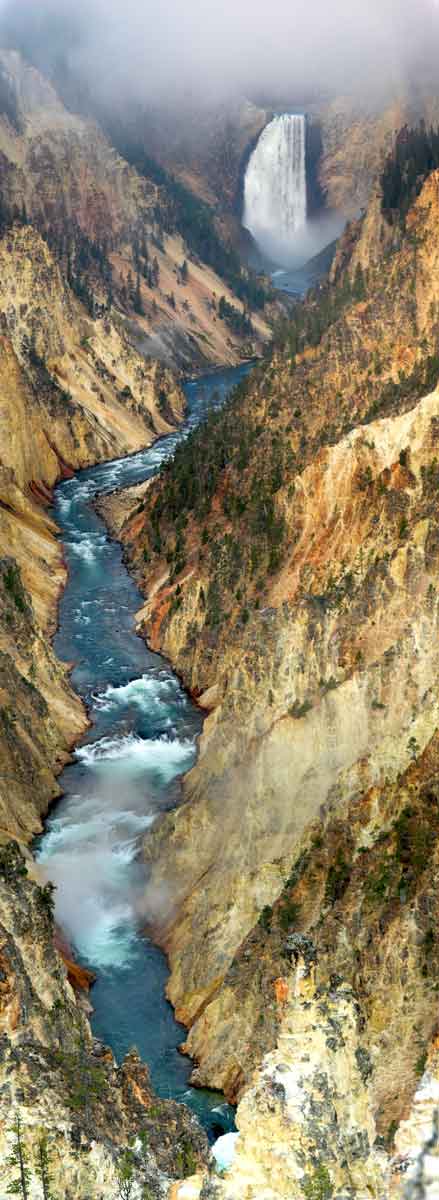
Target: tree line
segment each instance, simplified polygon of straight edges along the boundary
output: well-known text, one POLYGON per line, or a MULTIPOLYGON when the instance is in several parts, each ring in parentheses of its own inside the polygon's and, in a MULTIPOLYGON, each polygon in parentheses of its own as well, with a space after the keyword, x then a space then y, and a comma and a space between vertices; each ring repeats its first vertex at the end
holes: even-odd
POLYGON ((384 214, 392 220, 403 220, 413 202, 419 194, 428 175, 439 167, 439 128, 427 127, 425 121, 421 121, 417 128, 409 128, 406 124, 399 132, 392 149, 388 156, 381 176, 382 206, 384 214))
POLYGON ((217 231, 214 214, 208 204, 201 200, 147 153, 141 145, 125 140, 118 147, 124 158, 143 176, 153 182, 165 192, 167 203, 154 211, 156 220, 168 234, 180 233, 189 251, 209 266, 226 281, 238 298, 245 302, 250 310, 262 310, 273 293, 257 273, 243 267, 238 254, 230 242, 225 242, 217 231))

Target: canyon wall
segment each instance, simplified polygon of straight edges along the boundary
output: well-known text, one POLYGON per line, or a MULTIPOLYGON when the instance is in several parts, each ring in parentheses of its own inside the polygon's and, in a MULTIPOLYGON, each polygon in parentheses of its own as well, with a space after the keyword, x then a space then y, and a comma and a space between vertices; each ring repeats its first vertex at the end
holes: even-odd
POLYGON ((57 601, 65 580, 62 550, 48 508, 54 483, 74 469, 140 449, 181 419, 185 399, 171 372, 156 362, 142 359, 109 318, 93 322, 67 286, 46 244, 30 226, 12 228, 0 242, 0 309, 1 447, 0 464, 1 642, 2 704, 0 795, 0 826, 26 839, 40 827, 40 817, 57 791, 56 777, 69 749, 87 724, 82 707, 69 686, 66 670, 55 658, 49 642, 56 625, 57 601))
POLYGON ((74 962, 53 924, 53 896, 24 847, 42 827, 42 818, 59 791, 58 777, 73 745, 87 727, 86 713, 69 683, 69 665, 59 663, 51 647, 66 570, 50 506, 54 484, 77 469, 139 450, 178 425, 184 413, 184 396, 173 372, 161 363, 138 352, 116 310, 91 313, 70 286, 59 259, 28 219, 9 222, 0 239, 0 978, 0 1156, 2 1185, 15 1185, 19 1171, 17 1155, 23 1154, 30 1200, 38 1200, 43 1185, 72 1200, 116 1194, 131 1175, 133 1195, 167 1196, 173 1183, 207 1161, 207 1142, 196 1121, 182 1106, 159 1102, 152 1091, 147 1071, 134 1052, 118 1067, 108 1049, 91 1037, 85 993, 91 978, 74 962))
POLYGON ((121 1188, 132 1179, 130 1195, 159 1198, 168 1195, 173 1180, 183 1177, 207 1161, 207 1140, 187 1109, 170 1101, 158 1101, 151 1089, 147 1070, 134 1051, 118 1066, 109 1050, 91 1036, 89 1023, 66 977, 66 972, 53 943, 54 935, 50 893, 33 878, 34 867, 13 843, 0 839, 0 1021, 1 1041, 0 1156, 2 1187, 7 1189, 21 1177, 16 1153, 20 1143, 29 1200, 40 1200, 43 1180, 52 1193, 73 1200, 121 1195, 121 1188))
POLYGON ((386 1194, 416 1167, 420 1145, 431 1135, 435 1089, 430 1070, 436 1037, 437 943, 437 574, 438 280, 439 173, 429 176, 404 225, 388 223, 375 196, 365 220, 351 227, 340 247, 330 287, 308 302, 305 348, 297 326, 220 416, 194 437, 128 516, 116 500, 108 505, 147 601, 138 621, 154 648, 164 651, 210 714, 205 722, 197 765, 185 780, 183 805, 162 820, 145 842, 151 922, 171 961, 169 996, 190 1032, 185 1047, 195 1060, 194 1082, 222 1087, 231 1098, 241 1097, 237 1123, 242 1132, 235 1165, 226 1184, 212 1183, 212 1194, 239 1198, 386 1194), (421 1080, 425 1124, 409 1114, 421 1080), (197 461, 201 485, 192 482, 197 461))
POLYGON ((416 125, 422 118, 428 125, 437 123, 439 112, 437 97, 421 91, 402 90, 391 100, 364 98, 347 94, 320 100, 294 95, 279 97, 264 105, 258 105, 246 100, 213 112, 196 110, 189 116, 182 114, 171 122, 151 127, 145 118, 144 140, 150 152, 192 190, 209 203, 223 227, 238 241, 243 202, 243 177, 250 154, 262 132, 275 113, 306 112, 311 131, 312 155, 320 148, 313 169, 328 207, 350 220, 369 204, 371 189, 376 185, 385 159, 399 131, 405 124, 416 125))
MULTIPOLYGON (((55 482, 79 467, 137 450, 174 426, 183 415, 183 395, 165 361, 193 368, 259 351, 270 333, 263 317, 252 314, 252 333, 235 333, 219 311, 219 296, 246 317, 232 290, 194 255, 182 270, 186 249, 178 230, 163 232, 156 212, 170 201, 161 185, 145 179, 118 157, 95 125, 68 113, 43 78, 11 53, 0 57, 9 100, 0 122, 3 212, 0 245, 0 901, 1 977, 0 1150, 12 1180, 18 1136, 33 1168, 43 1138, 56 1185, 77 1198, 118 1192, 128 1143, 133 1137, 137 1193, 209 1200, 274 1200, 382 1196, 434 1183, 437 1141, 438 835, 437 565, 439 257, 439 173, 431 174, 403 225, 387 218, 377 191, 363 221, 353 221, 340 243, 329 282, 276 334, 274 350, 222 414, 212 415, 156 483, 104 505, 147 598, 138 624, 155 648, 166 653, 207 714, 197 765, 185 781, 182 806, 162 818, 144 844, 150 926, 170 957, 169 997, 189 1031, 185 1048, 194 1058, 194 1083, 219 1087, 238 1104, 238 1152, 228 1177, 206 1173, 206 1143, 186 1111, 153 1099, 146 1072, 133 1054, 118 1069, 108 1051, 94 1041, 54 943, 51 895, 18 847, 39 830, 70 748, 85 727, 85 715, 49 645, 66 568, 48 508, 55 482), (154 248, 159 277, 152 287, 139 237, 142 230, 154 248)), ((326 183, 339 205, 355 211, 375 169, 368 158, 354 182, 338 156, 337 129, 326 183)), ((379 125, 375 163, 400 114, 379 125)))
MULTIPOLYGON (((243 357, 259 354, 270 333, 262 306, 251 312, 251 323, 240 329, 238 320, 248 308, 233 290, 234 273, 228 272, 229 283, 203 257, 203 245, 211 246, 213 231, 202 212, 191 211, 190 198, 183 197, 186 237, 197 222, 204 227, 204 242, 197 254, 182 240, 180 200, 171 184, 147 174, 148 161, 143 172, 130 166, 108 141, 94 120, 71 113, 65 108, 50 83, 14 51, 0 50, 0 129, 1 219, 13 214, 17 220, 29 221, 43 234, 79 294, 96 310, 117 309, 121 323, 140 352, 190 372, 218 364, 236 364, 243 357), (234 325, 222 319, 217 307, 223 295, 236 315, 234 325)), ((234 260, 234 269, 240 294, 245 295, 247 275, 234 260)), ((230 267, 228 245, 215 241, 218 261, 230 267)))

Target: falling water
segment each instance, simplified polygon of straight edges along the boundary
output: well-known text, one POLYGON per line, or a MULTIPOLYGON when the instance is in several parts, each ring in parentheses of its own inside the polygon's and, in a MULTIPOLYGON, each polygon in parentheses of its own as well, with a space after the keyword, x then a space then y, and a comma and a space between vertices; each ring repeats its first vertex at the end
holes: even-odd
POLYGON ((274 118, 264 130, 250 159, 246 173, 244 191, 244 226, 250 231, 263 252, 281 263, 289 262, 294 254, 294 246, 300 233, 305 231, 307 218, 306 149, 306 120, 304 115, 283 114, 274 118))

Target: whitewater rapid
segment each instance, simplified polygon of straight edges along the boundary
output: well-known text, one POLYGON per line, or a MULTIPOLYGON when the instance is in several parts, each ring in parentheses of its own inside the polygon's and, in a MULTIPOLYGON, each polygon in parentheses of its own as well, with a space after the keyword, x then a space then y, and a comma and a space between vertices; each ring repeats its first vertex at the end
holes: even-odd
MULTIPOLYGON (((56 916, 81 961, 97 972, 98 979, 92 995, 94 1032, 110 1044, 119 1060, 134 1043, 150 1068, 153 1083, 160 1095, 184 1100, 192 1105, 211 1133, 230 1128, 233 1116, 218 1094, 188 1088, 190 1064, 176 1052, 185 1032, 175 1022, 165 996, 167 969, 162 953, 143 936, 145 876, 140 845, 160 813, 179 801, 179 777, 194 764, 202 718, 166 662, 151 652, 135 632, 135 615, 144 601, 123 563, 120 546, 108 538, 104 524, 92 504, 95 497, 142 481, 153 475, 197 422, 209 403, 221 403, 249 367, 244 367, 186 385, 189 415, 184 428, 142 453, 79 473, 56 488, 55 517, 61 531, 69 571, 68 584, 61 601, 55 648, 60 659, 75 663, 71 682, 87 704, 91 726, 60 778, 63 796, 52 811, 37 847, 37 858, 56 887, 56 916)), ((167 898, 157 895, 157 905, 167 898)))

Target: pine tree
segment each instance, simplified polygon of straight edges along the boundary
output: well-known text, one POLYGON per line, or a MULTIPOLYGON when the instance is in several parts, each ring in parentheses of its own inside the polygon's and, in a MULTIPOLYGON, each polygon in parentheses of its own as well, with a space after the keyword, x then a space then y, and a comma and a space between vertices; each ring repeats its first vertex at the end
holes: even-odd
POLYGON ((116 1169, 118 1192, 119 1200, 131 1200, 134 1184, 134 1157, 131 1151, 127 1150, 120 1155, 117 1164, 116 1169))
POLYGON ((361 264, 358 262, 355 274, 353 289, 354 300, 359 301, 365 298, 366 290, 363 270, 361 264))
POLYGON ((152 287, 158 287, 160 279, 160 270, 158 261, 156 255, 153 260, 152 267, 152 287))
POLYGON ((187 260, 185 258, 182 265, 180 270, 181 282, 186 285, 189 273, 187 260))
POLYGON ((140 272, 138 271, 137 273, 135 291, 134 293, 133 304, 134 309, 137 314, 142 315, 144 314, 144 311, 142 299, 140 281, 140 272))
POLYGON ((50 1172, 50 1161, 47 1138, 44 1134, 39 1138, 37 1153, 36 1174, 41 1184, 43 1200, 54 1200, 54 1196, 52 1190, 52 1180, 50 1172))
POLYGON ((15 1143, 12 1151, 6 1160, 6 1166, 17 1171, 16 1177, 9 1184, 6 1190, 7 1194, 21 1196, 23 1200, 29 1200, 29 1191, 32 1175, 31 1169, 28 1165, 26 1152, 23 1144, 21 1120, 19 1113, 17 1112, 12 1129, 15 1139, 15 1143))

